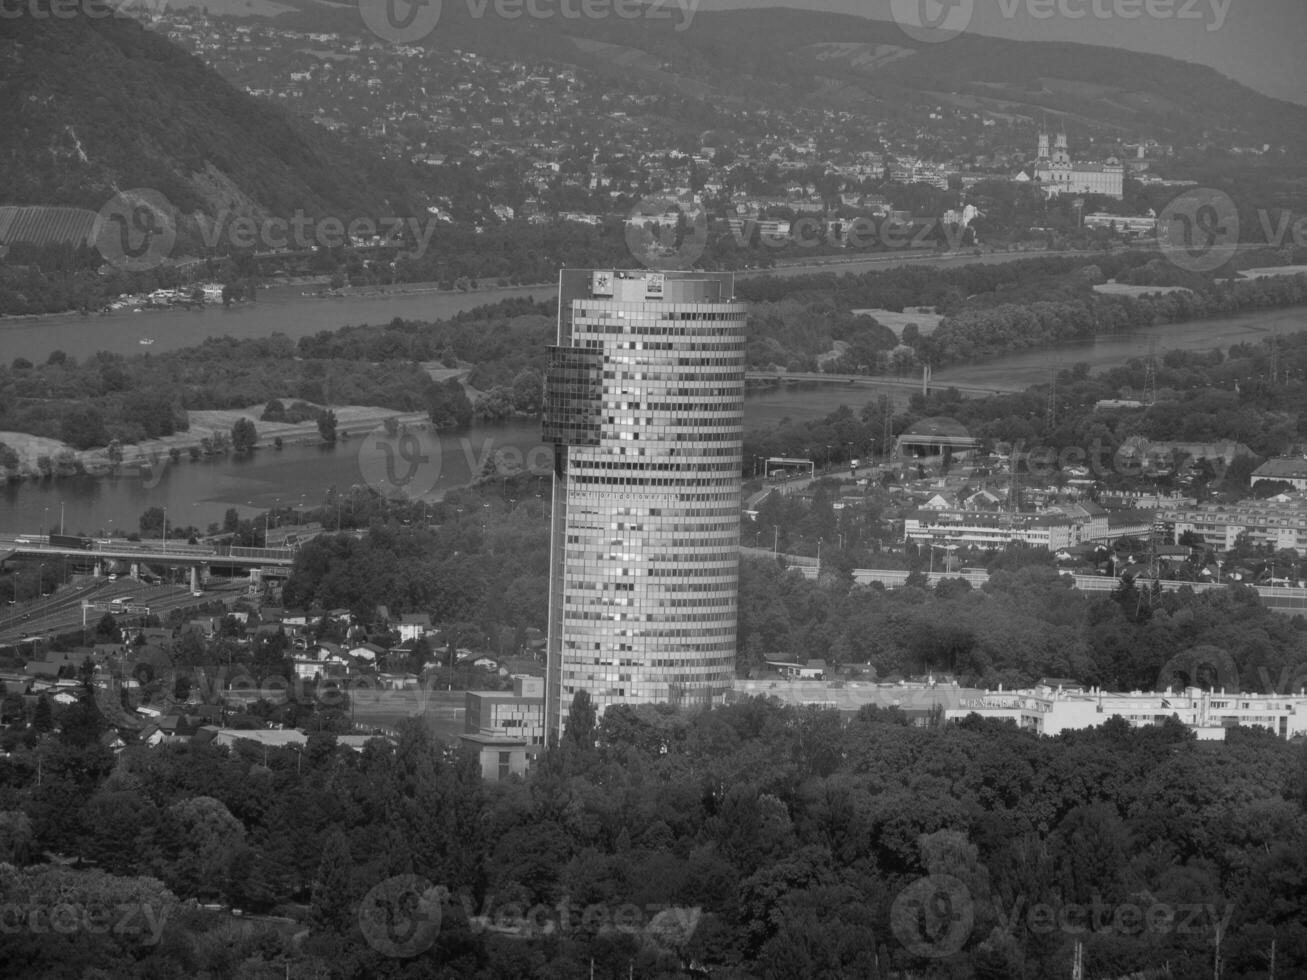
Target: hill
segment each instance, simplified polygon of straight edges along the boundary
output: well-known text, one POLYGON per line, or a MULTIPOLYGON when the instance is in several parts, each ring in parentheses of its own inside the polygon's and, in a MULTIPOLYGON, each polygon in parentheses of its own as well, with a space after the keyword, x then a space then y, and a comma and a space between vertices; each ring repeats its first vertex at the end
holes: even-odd
POLYGON ((301 209, 308 217, 403 216, 421 211, 410 202, 402 181, 383 164, 326 132, 230 85, 203 62, 129 18, 38 18, 26 16, 0 21, 0 205, 54 205, 98 210, 120 190, 149 187, 165 196, 184 215, 293 215, 301 209))
MULTIPOLYGON (((1078 134, 1111 139, 1145 133, 1161 141, 1190 143, 1197 137, 1218 146, 1279 145, 1307 150, 1307 107, 1264 96, 1204 66, 1157 56, 1081 44, 1015 41, 968 33, 942 44, 914 41, 892 23, 845 15, 780 7, 729 11, 697 11, 688 22, 680 4, 661 4, 658 17, 496 18, 493 5, 480 16, 466 3, 444 3, 437 28, 420 43, 533 62, 545 59, 605 73, 620 84, 643 83, 684 97, 723 102, 861 109, 880 118, 915 118, 936 105, 951 105, 1002 118, 1033 121, 1052 116, 1066 119, 1078 134)), ((303 8, 283 18, 309 29, 329 29, 373 39, 354 10, 332 10, 308 0, 293 0, 303 8)))

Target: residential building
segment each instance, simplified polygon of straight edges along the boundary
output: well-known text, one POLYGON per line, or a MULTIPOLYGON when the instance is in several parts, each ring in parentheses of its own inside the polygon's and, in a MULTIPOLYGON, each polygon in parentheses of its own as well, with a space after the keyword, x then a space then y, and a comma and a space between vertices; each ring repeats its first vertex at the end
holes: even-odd
POLYGON ((396 627, 402 642, 416 640, 425 636, 432 632, 432 626, 429 614, 425 613, 410 613, 401 615, 400 620, 396 627))
POLYGON ((1141 234, 1150 234, 1156 231, 1158 218, 1154 215, 1138 216, 1123 216, 1100 212, 1084 215, 1083 225, 1088 228, 1104 228, 1124 233, 1141 234))
POLYGON ((719 700, 732 684, 736 645, 741 487, 746 304, 733 301, 733 276, 722 273, 566 269, 561 272, 556 345, 549 349, 544 412, 544 439, 555 446, 546 684, 546 737, 560 735, 574 694, 586 690, 600 713, 610 705, 643 703, 706 704, 719 700))
POLYGON ((920 510, 906 515, 904 522, 904 541, 962 547, 1001 548, 1014 542, 1056 551, 1079 543, 1077 520, 1060 514, 1049 515, 953 510, 920 510))
POLYGON ((1247 534, 1251 543, 1277 549, 1293 549, 1307 552, 1307 493, 1297 492, 1265 500, 1249 499, 1230 504, 1208 504, 1185 507, 1164 508, 1157 513, 1159 519, 1173 524, 1177 537, 1191 531, 1201 536, 1208 546, 1226 549, 1233 547, 1241 534, 1247 534))
POLYGON ((1108 511, 1093 503, 1059 503, 1036 513, 1020 513, 951 508, 931 509, 928 503, 924 508, 907 514, 904 521, 904 541, 962 547, 1001 548, 1012 542, 1048 549, 1055 552, 1089 542, 1111 542, 1123 537, 1148 537, 1153 525, 1153 513, 1145 511, 1108 511))
POLYGON ((1182 691, 1112 693, 1099 690, 1042 686, 1029 690, 987 693, 982 696, 962 699, 960 708, 946 710, 946 720, 957 720, 974 713, 987 718, 1012 719, 1020 728, 1053 737, 1061 732, 1094 727, 1116 716, 1124 719, 1135 728, 1160 723, 1172 717, 1193 730, 1199 739, 1224 740, 1226 729, 1236 726, 1263 727, 1286 739, 1307 734, 1307 692, 1284 694, 1245 694, 1187 688, 1182 691))
POLYGON ((1285 482, 1291 484, 1295 490, 1307 490, 1307 458, 1273 458, 1265 462, 1252 473, 1251 486, 1256 487, 1259 482, 1285 482))

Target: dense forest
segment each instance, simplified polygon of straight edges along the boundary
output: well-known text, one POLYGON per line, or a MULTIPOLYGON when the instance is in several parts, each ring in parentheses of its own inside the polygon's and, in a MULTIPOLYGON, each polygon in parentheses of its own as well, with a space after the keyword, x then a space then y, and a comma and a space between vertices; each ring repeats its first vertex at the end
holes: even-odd
POLYGON ((598 725, 583 695, 573 702, 566 736, 526 782, 483 785, 477 770, 438 743, 419 718, 355 753, 321 730, 299 749, 181 744, 112 752, 100 745, 94 700, 87 695, 0 764, 0 875, 7 915, 0 971, 25 977, 448 978, 724 978, 811 977, 1034 980, 1067 975, 1078 943, 1090 976, 1211 977, 1215 955, 1226 980, 1261 980, 1271 954, 1281 977, 1307 972, 1307 753, 1260 730, 1231 729, 1224 744, 1199 743, 1178 723, 1133 730, 1122 720, 1049 740, 979 719, 914 728, 897 709, 864 708, 853 716, 756 699, 691 715, 651 706, 610 708, 598 725), (95 862, 81 869, 41 862, 43 853, 95 862))

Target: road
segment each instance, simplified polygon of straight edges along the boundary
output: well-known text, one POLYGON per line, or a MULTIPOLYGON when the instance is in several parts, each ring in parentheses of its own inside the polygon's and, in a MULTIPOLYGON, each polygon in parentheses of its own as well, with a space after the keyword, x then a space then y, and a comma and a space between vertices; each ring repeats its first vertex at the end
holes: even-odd
MULTIPOLYGON (((234 585, 207 589, 202 597, 194 597, 188 588, 174 585, 146 585, 128 577, 112 581, 104 579, 81 586, 63 586, 50 596, 5 605, 0 616, 0 643, 12 643, 24 637, 68 632, 81 628, 83 621, 82 602, 93 602, 108 605, 116 598, 131 597, 133 606, 148 606, 151 614, 165 618, 174 610, 239 595, 242 591, 240 586, 234 585)), ((87 614, 86 625, 93 626, 102 616, 104 612, 92 611, 87 614)))

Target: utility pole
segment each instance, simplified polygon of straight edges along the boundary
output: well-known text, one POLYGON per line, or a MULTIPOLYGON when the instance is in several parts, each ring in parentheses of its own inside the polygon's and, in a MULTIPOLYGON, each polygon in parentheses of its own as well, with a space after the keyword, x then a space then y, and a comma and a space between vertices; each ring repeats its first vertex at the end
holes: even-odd
POLYGON ((1157 398, 1156 345, 1156 339, 1151 339, 1149 345, 1149 350, 1145 368, 1144 393, 1144 401, 1146 406, 1150 407, 1156 404, 1157 398))
POLYGON ((881 396, 883 419, 883 429, 882 444, 884 456, 887 462, 890 455, 893 436, 893 417, 892 402, 889 395, 881 396))
POLYGON ((1049 371, 1049 385, 1046 412, 1046 423, 1050 433, 1056 424, 1057 375, 1056 368, 1050 364, 1049 371))

